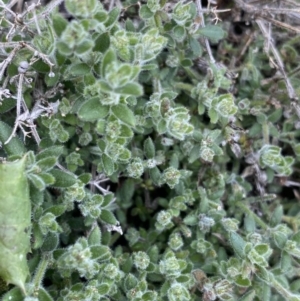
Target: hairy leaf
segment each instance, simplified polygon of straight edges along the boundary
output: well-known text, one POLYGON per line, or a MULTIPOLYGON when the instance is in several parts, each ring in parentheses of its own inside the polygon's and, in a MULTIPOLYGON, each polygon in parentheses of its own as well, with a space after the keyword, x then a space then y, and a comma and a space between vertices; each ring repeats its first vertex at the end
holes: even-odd
POLYGON ((14 162, 6 162, 0 164, 0 251, 0 275, 7 283, 16 284, 25 294, 25 289, 24 285, 29 272, 26 257, 27 252, 30 250, 30 236, 27 230, 30 225, 31 211, 28 182, 25 173, 25 162, 26 158, 25 155, 22 159, 14 162))

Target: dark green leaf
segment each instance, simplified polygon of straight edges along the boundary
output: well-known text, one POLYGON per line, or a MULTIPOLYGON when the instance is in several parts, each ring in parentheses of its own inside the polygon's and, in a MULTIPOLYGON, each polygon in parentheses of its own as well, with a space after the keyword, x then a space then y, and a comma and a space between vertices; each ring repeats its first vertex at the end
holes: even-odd
POLYGON ((94 49, 92 50, 99 52, 104 53, 109 49, 110 43, 110 37, 108 33, 103 33, 96 39, 94 49))
POLYGON ((0 113, 4 113, 8 111, 9 111, 16 106, 16 99, 12 98, 6 98, 2 101, 1 102, 0 109, 0 113))
POLYGON ((57 36, 60 37, 63 31, 64 31, 68 24, 68 21, 60 14, 53 14, 52 19, 52 24, 54 29, 57 36))

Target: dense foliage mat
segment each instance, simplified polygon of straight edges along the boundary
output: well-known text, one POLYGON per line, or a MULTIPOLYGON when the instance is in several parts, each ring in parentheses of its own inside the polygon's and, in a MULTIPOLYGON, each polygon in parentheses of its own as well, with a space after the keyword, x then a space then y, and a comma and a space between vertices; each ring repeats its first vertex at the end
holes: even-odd
POLYGON ((0 0, 0 143, 0 274, 2 278, 0 294, 3 301, 51 301, 97 300, 163 301, 216 300, 263 301, 300 300, 300 234, 299 230, 300 196, 300 106, 298 98, 300 94, 299 61, 300 38, 298 1, 206 1, 128 0, 120 1, 75 0, 31 1, 12 6, 8 0, 0 0))

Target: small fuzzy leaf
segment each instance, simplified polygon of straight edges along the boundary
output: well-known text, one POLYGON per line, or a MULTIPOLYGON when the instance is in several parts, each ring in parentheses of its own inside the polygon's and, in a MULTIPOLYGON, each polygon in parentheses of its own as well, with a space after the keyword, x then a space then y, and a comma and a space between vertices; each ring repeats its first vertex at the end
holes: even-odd
POLYGON ((245 256, 244 252, 244 248, 246 244, 242 237, 236 233, 234 232, 230 232, 229 236, 230 238, 229 240, 232 247, 234 251, 240 258, 244 258, 245 256))
POLYGON ((142 71, 148 71, 157 69, 158 67, 157 65, 153 63, 154 64, 144 64, 141 68, 142 71))
POLYGON ((51 213, 57 217, 63 214, 66 210, 66 206, 64 205, 56 205, 52 206, 48 208, 43 212, 44 214, 49 213, 51 213))
POLYGON ((257 267, 256 274, 259 278, 268 284, 270 284, 271 280, 270 278, 270 274, 264 267, 260 266, 255 266, 257 267))
POLYGON ((62 15, 58 14, 53 14, 52 19, 52 25, 54 30, 58 37, 60 37, 63 31, 64 31, 68 24, 68 21, 62 15))
POLYGON ((92 175, 89 173, 86 173, 82 174, 79 176, 78 177, 79 180, 85 184, 86 184, 92 179, 92 175))
POLYGON ((154 157, 155 155, 155 146, 152 139, 149 137, 145 140, 144 145, 144 152, 147 159, 150 159, 154 157))
POLYGON ((109 176, 113 174, 114 170, 114 163, 110 157, 105 154, 103 154, 101 159, 103 168, 105 173, 109 176))
POLYGON ((110 204, 112 201, 113 203, 114 195, 113 193, 109 193, 105 195, 104 198, 102 205, 101 205, 103 208, 110 204))
POLYGON ((56 169, 52 169, 50 173, 54 176, 56 181, 55 182, 53 185, 54 187, 61 188, 66 188, 71 186, 75 184, 76 182, 76 177, 73 175, 64 171, 56 169))
POLYGON ((158 185, 160 183, 161 175, 161 174, 158 168, 156 167, 153 168, 149 170, 149 174, 151 179, 154 183, 156 185, 158 185))
POLYGON ((107 295, 110 289, 110 286, 106 283, 101 283, 101 284, 97 286, 97 292, 102 296, 106 295, 106 293, 107 295))
POLYGON ((36 155, 36 160, 38 161, 42 159, 44 159, 48 157, 53 156, 57 159, 59 156, 63 154, 64 147, 62 146, 51 146, 43 150, 36 155))
POLYGON ((15 287, 8 292, 3 295, 1 301, 23 301, 24 299, 24 297, 20 289, 16 287, 15 287))
POLYGON ((282 273, 287 273, 291 268, 292 270, 292 259, 291 255, 286 252, 287 251, 282 251, 281 257, 280 260, 280 266, 282 273))
POLYGON ((190 48, 195 56, 196 57, 201 57, 202 55, 202 48, 199 42, 196 38, 190 37, 189 42, 190 48))
POLYGON ((124 95, 128 95, 137 96, 137 97, 143 95, 143 89, 141 85, 137 83, 133 82, 129 83, 128 83, 121 87, 114 90, 117 93, 124 95))
POLYGON ((28 173, 28 178, 35 187, 40 191, 44 190, 46 186, 45 183, 42 178, 35 174, 31 173, 29 175, 28 173))
POLYGON ((46 185, 46 186, 51 185, 55 183, 55 178, 49 173, 39 173, 38 176, 43 180, 46 185))
POLYGON ((8 139, 12 133, 13 129, 8 125, 5 123, 1 121, 0 122, 0 141, 2 145, 3 148, 8 155, 21 155, 25 153, 25 149, 23 144, 19 138, 15 137, 13 137, 6 145, 5 143, 8 139))
POLYGON ((109 49, 110 43, 110 37, 108 33, 103 33, 96 39, 94 49, 92 50, 103 53, 109 49))
POLYGON ((173 28, 173 36, 176 40, 180 42, 181 41, 185 38, 186 32, 184 26, 183 26, 178 25, 173 28))
POLYGON ((98 97, 94 97, 85 101, 81 106, 78 111, 78 117, 84 121, 88 121, 92 122, 105 117, 108 113, 108 106, 105 106, 101 104, 98 97))
POLYGON ((74 76, 83 76, 89 73, 90 71, 90 67, 85 63, 79 63, 77 64, 72 64, 70 68, 68 70, 69 73, 74 76))
POLYGON ((151 11, 147 5, 141 5, 140 7, 139 14, 142 20, 143 19, 148 19, 152 17, 153 17, 154 13, 151 11))
POLYGON ((57 158, 53 156, 54 157, 49 157, 41 159, 38 161, 36 163, 41 170, 46 171, 47 171, 53 168, 57 162, 57 158))
POLYGON ((0 110, 0 112, 1 114, 6 112, 9 111, 16 106, 16 99, 10 98, 5 98, 5 99, 1 101, 0 110))
POLYGON ((208 25, 204 27, 199 29, 198 32, 208 38, 214 41, 216 41, 220 40, 224 37, 225 33, 221 27, 214 25, 208 25))
POLYGON ((111 255, 110 248, 106 246, 100 245, 102 246, 91 246, 90 249, 92 254, 92 258, 94 259, 98 259, 98 260, 102 261, 110 259, 111 255))
POLYGON ((209 108, 208 114, 210 118, 210 120, 212 124, 216 124, 219 118, 217 111, 215 109, 211 108, 210 110, 209 108))
POLYGON ((88 242, 90 246, 97 245, 99 245, 101 242, 101 231, 98 225, 93 228, 93 229, 90 233, 88 237, 88 242))
POLYGON ((116 21, 118 20, 120 12, 120 8, 116 7, 111 10, 110 11, 108 15, 108 19, 105 23, 105 25, 107 28, 113 26, 116 21))
POLYGON ((41 247, 41 251, 44 252, 50 252, 56 249, 58 245, 59 241, 59 237, 57 233, 50 233, 52 232, 48 233, 41 247))
POLYGON ((18 286, 25 294, 25 282, 29 273, 26 256, 30 249, 30 234, 26 231, 31 223, 31 205, 29 195, 29 188, 27 178, 25 174, 25 164, 26 158, 25 155, 22 159, 14 162, 0 163, 0 251, 0 277, 6 282, 18 286))
POLYGON ((249 291, 242 296, 238 301, 253 301, 256 295, 256 294, 255 290, 251 290, 249 291))
POLYGON ((101 74, 103 78, 105 78, 106 72, 106 70, 110 64, 116 61, 117 59, 115 52, 111 49, 109 49, 104 55, 102 61, 101 70, 101 74))
POLYGON ((94 48, 94 44, 93 40, 87 39, 84 40, 76 47, 75 52, 77 55, 83 55, 87 53, 92 50, 93 46, 94 48))
POLYGON ((234 282, 235 282, 236 285, 240 287, 247 287, 251 286, 251 282, 249 278, 242 278, 240 274, 239 276, 236 277, 234 282))
POLYGON ((118 104, 120 105, 113 106, 111 109, 112 113, 120 120, 126 124, 133 127, 135 126, 135 117, 132 111, 127 106, 123 104, 118 104))
POLYGON ((101 212, 100 219, 104 222, 111 225, 116 225, 117 223, 117 221, 114 215, 111 211, 103 209, 101 212))
POLYGON ((263 256, 269 253, 270 252, 270 248, 269 245, 265 244, 259 244, 255 246, 255 249, 258 254, 263 256))

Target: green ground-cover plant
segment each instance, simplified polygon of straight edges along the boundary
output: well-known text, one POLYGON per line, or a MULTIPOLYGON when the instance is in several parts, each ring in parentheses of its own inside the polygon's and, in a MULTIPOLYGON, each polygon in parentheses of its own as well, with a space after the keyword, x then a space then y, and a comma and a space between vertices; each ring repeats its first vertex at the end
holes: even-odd
POLYGON ((216 8, 212 0, 204 10, 200 1, 175 1, 159 0, 137 1, 58 0, 30 2, 22 8, 13 6, 9 1, 0 0, 0 136, 2 161, 0 167, 0 252, 1 299, 7 301, 130 300, 135 301, 162 300, 216 300, 263 301, 300 300, 300 259, 299 204, 300 112, 299 50, 300 38, 296 24, 300 3, 287 0, 285 9, 290 15, 286 23, 272 15, 274 3, 257 6, 237 0, 216 8), (271 35, 271 21, 287 24, 293 32, 274 28, 271 35), (19 264, 15 259, 18 255, 22 259, 19 264), (31 211, 31 224, 27 223, 31 211))

